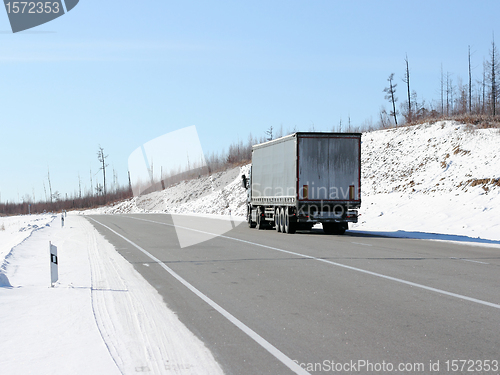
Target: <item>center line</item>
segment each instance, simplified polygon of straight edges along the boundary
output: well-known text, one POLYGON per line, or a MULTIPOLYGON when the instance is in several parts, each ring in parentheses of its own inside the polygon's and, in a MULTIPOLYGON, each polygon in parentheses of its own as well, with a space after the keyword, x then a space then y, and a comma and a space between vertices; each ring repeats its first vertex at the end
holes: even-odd
POLYGON ((460 260, 465 261, 477 263, 488 265, 491 264, 486 262, 476 261, 474 260, 461 258, 451 257, 450 259, 460 260))
POLYGON ((207 232, 191 228, 179 226, 176 226, 172 224, 154 221, 152 220, 137 218, 129 216, 124 216, 136 220, 154 223, 162 225, 180 228, 200 233, 207 234, 217 237, 228 239, 235 241, 265 248, 289 254, 329 264, 363 273, 404 284, 426 290, 464 300, 491 307, 500 309, 500 304, 497 304, 463 295, 435 288, 405 280, 366 270, 350 266, 320 258, 274 247, 236 238, 207 232))

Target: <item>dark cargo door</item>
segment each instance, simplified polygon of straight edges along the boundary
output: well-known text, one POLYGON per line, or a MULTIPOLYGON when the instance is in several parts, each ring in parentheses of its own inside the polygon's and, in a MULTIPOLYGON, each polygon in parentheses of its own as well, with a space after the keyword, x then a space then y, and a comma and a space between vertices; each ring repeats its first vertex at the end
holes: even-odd
POLYGON ((298 183, 299 199, 303 200, 354 201, 360 201, 360 137, 355 135, 351 136, 334 135, 328 136, 312 136, 304 135, 299 138, 298 158, 299 162, 299 178, 298 183))

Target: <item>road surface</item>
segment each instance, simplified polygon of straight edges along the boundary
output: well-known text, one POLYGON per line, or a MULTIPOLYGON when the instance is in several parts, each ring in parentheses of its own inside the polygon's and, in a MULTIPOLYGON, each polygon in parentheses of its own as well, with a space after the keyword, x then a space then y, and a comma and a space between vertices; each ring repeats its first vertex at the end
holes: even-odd
MULTIPOLYGON (((227 374, 358 373, 401 373, 442 374, 475 373, 498 374, 500 370, 500 249, 434 241, 379 237, 348 232, 343 236, 326 235, 319 230, 288 235, 269 230, 249 229, 244 223, 222 235, 192 246, 181 248, 171 215, 113 215, 91 216, 90 221, 163 297, 168 307, 176 312, 183 323, 206 344, 227 374)), ((193 217, 193 230, 183 229, 194 236, 210 229, 193 217)))

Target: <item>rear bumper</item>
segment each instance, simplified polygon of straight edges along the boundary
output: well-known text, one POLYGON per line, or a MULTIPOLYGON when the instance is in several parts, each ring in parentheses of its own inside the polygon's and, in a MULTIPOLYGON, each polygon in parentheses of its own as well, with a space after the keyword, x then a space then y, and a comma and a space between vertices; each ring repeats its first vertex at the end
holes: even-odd
POLYGON ((323 222, 332 222, 341 223, 345 222, 358 223, 358 212, 355 210, 348 210, 350 211, 336 212, 329 212, 319 211, 309 214, 301 214, 297 215, 297 222, 308 222, 312 223, 323 222))

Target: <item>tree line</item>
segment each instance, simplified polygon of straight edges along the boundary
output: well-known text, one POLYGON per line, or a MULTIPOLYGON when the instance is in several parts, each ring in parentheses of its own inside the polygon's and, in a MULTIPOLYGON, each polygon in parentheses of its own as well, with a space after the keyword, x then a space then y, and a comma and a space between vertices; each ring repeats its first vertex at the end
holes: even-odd
POLYGON ((98 173, 102 172, 103 178, 103 184, 99 183, 95 175, 90 169, 90 188, 85 190, 82 186, 82 180, 80 175, 78 175, 78 188, 71 194, 62 194, 57 190, 52 190, 52 183, 50 175, 50 169, 47 170, 47 176, 42 182, 44 194, 44 198, 36 200, 34 190, 32 195, 26 194, 22 197, 21 202, 0 202, 0 215, 34 214, 48 212, 56 212, 94 208, 126 199, 132 197, 132 192, 129 185, 120 185, 115 171, 113 168, 113 180, 110 185, 106 183, 106 168, 110 165, 106 164, 107 155, 105 155, 103 148, 99 145, 97 153, 97 157, 99 164, 98 173), (111 184, 111 190, 108 188, 111 184))
POLYGON ((489 57, 483 61, 483 71, 480 79, 473 79, 472 75, 471 56, 470 46, 468 46, 468 79, 466 84, 459 76, 455 84, 450 72, 444 72, 441 65, 440 92, 439 100, 428 103, 418 98, 416 91, 411 89, 410 80, 410 68, 408 56, 405 57, 405 71, 402 81, 405 85, 404 93, 405 97, 397 109, 398 96, 396 96, 397 86, 392 72, 387 79, 389 85, 384 88, 385 98, 390 104, 389 112, 382 106, 379 115, 379 127, 397 126, 402 123, 401 116, 403 117, 403 123, 410 124, 427 120, 457 116, 473 116, 480 120, 486 117, 493 117, 493 122, 498 123, 500 91, 499 86, 500 63, 496 44, 493 38, 489 52, 489 57))

